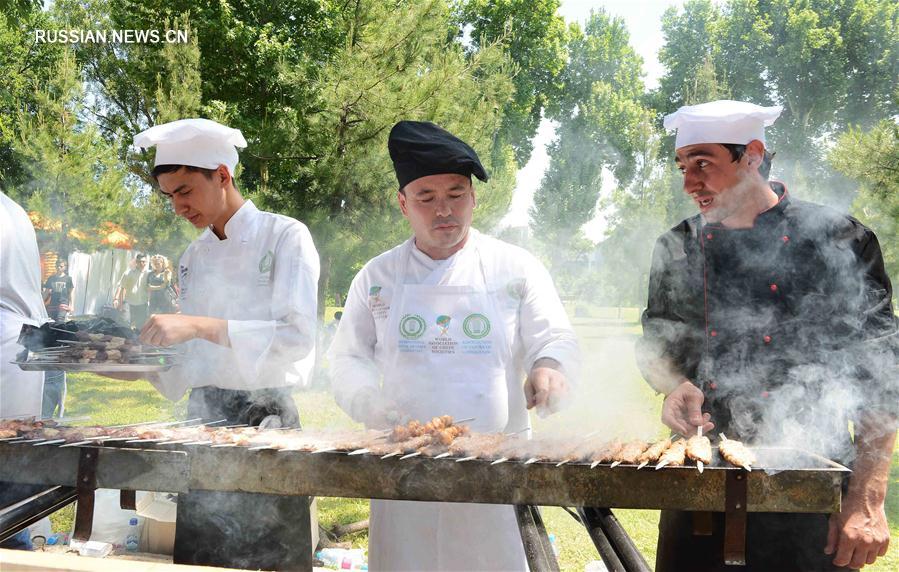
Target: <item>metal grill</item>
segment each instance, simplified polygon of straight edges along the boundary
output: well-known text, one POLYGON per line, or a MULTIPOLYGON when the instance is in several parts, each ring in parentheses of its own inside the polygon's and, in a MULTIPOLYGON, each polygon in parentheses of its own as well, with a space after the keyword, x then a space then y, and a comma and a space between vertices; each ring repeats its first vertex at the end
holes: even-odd
MULTIPOLYGON (((751 473, 725 464, 715 449, 713 461, 701 475, 694 467, 666 467, 658 471, 629 465, 567 463, 506 461, 495 465, 491 460, 415 457, 400 459, 333 451, 319 453, 157 440, 97 441, 74 444, 17 439, 0 442, 0 480, 37 485, 75 487, 86 505, 94 488, 176 492, 207 491, 450 502, 506 504, 531 507, 536 505, 724 512, 727 516, 729 562, 740 563, 745 543, 745 512, 828 513, 840 511, 841 484, 849 470, 818 455, 792 449, 754 448, 759 464, 751 473)), ((540 560, 549 554, 533 539, 545 534, 539 521, 527 510, 518 510, 525 546, 531 540, 532 570, 558 569, 540 560), (525 534, 526 529, 537 531, 537 536, 525 534)), ((581 518, 596 543, 605 513, 590 508, 581 511, 581 518)))

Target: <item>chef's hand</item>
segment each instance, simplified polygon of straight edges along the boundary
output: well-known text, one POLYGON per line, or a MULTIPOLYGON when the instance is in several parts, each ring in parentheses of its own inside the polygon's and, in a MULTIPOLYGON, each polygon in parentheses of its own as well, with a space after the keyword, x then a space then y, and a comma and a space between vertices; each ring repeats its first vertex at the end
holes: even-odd
POLYGON ((364 423, 367 429, 388 429, 403 422, 403 417, 394 401, 382 395, 379 389, 368 388, 359 392, 352 400, 351 413, 353 418, 364 423))
POLYGON ((534 364, 524 385, 524 391, 528 409, 536 407, 538 413, 542 416, 559 411, 562 407, 562 402, 569 392, 569 387, 565 375, 559 370, 560 365, 557 361, 550 358, 540 358, 534 364))
POLYGON ((178 314, 154 314, 147 321, 140 333, 140 341, 145 344, 160 346, 168 346, 199 338, 225 346, 230 346, 227 321, 216 318, 178 314))
POLYGON ((890 540, 890 533, 883 502, 866 502, 866 499, 856 499, 849 493, 844 500, 840 513, 831 514, 825 554, 836 554, 832 563, 836 566, 858 569, 867 564, 873 564, 878 557, 884 556, 887 552, 890 540))
POLYGON ((714 424, 710 422, 710 414, 701 412, 701 408, 704 401, 704 396, 701 390, 688 380, 684 379, 677 388, 667 395, 663 403, 662 412, 662 422, 673 430, 685 436, 691 436, 696 434, 696 428, 701 425, 704 433, 714 428, 714 424))

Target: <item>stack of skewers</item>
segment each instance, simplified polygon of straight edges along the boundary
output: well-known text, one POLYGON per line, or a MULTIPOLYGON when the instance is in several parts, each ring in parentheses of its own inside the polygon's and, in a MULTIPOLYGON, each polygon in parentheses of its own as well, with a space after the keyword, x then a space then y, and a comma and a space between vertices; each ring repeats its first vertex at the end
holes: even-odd
POLYGON ((59 345, 27 352, 27 363, 48 365, 77 363, 86 364, 134 364, 153 365, 169 363, 178 353, 174 351, 154 346, 142 345, 137 340, 105 334, 78 331, 74 333, 76 340, 57 340, 59 345))

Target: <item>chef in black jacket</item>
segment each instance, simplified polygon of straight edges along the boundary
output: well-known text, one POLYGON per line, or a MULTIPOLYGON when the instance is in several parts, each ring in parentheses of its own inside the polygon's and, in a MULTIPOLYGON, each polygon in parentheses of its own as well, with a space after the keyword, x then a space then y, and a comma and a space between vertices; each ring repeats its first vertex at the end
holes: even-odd
MULTIPOLYGON (((684 177, 684 190, 695 202, 700 214, 683 221, 659 238, 654 249, 647 307, 642 318, 644 334, 637 347, 638 365, 651 386, 666 395, 661 419, 676 432, 691 436, 699 426, 759 445, 788 445, 812 451, 853 466, 853 475, 846 485, 841 512, 833 515, 751 513, 747 533, 747 571, 858 569, 886 553, 890 536, 884 506, 891 455, 895 442, 899 404, 897 322, 891 307, 892 290, 876 235, 857 220, 823 206, 791 198, 783 182, 768 181, 772 155, 765 147, 764 128, 774 123, 782 109, 732 101, 717 101, 683 108, 665 118, 665 128, 677 130, 675 160, 684 177), (854 423, 854 441, 849 433, 849 422, 854 423)), ((716 514, 712 536, 696 536, 691 512, 662 512, 656 570, 723 570, 723 514, 716 514)))

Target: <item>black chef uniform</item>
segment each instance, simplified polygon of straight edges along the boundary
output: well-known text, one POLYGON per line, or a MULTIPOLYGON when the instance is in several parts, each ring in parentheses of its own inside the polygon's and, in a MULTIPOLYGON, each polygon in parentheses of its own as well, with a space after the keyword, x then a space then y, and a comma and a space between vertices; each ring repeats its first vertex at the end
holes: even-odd
MULTIPOLYGON (((853 453, 847 422, 867 409, 897 410, 897 324, 891 308, 892 290, 876 235, 858 221, 819 205, 791 199, 781 183, 770 183, 780 202, 758 216, 752 229, 731 229, 715 224, 703 224, 700 215, 687 219, 660 237, 654 250, 647 308, 642 317, 644 336, 638 344, 638 360, 642 365, 663 357, 704 392, 704 411, 710 413, 717 430, 731 437, 761 444, 788 443, 851 465, 853 453)), ((824 555, 829 515, 792 515, 751 513, 747 524, 747 571, 831 570, 833 556, 824 555)), ((694 536, 691 513, 664 511, 661 518, 657 570, 723 570, 723 514, 717 514, 713 536, 694 536)))

